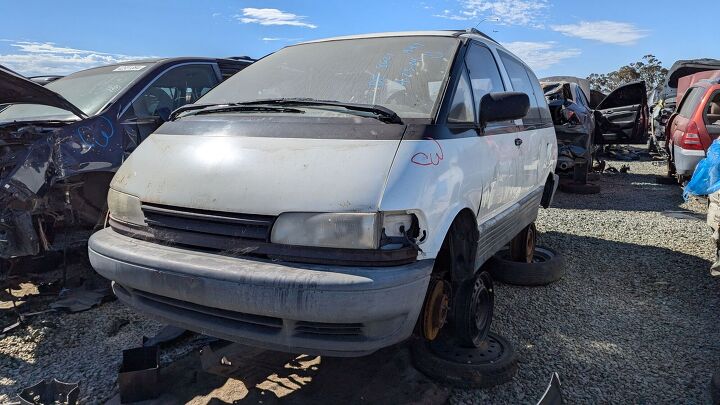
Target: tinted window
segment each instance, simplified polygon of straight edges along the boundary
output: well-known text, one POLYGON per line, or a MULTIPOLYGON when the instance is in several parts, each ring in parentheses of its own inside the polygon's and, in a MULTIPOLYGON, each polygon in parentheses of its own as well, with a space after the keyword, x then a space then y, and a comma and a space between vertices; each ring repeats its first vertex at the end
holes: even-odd
POLYGON ((678 110, 679 115, 688 118, 692 115, 695 110, 700 102, 705 91, 705 89, 700 87, 693 87, 688 91, 683 99, 682 98, 681 104, 678 110))
POLYGON ((184 65, 173 68, 159 77, 132 102, 132 112, 138 118, 158 117, 161 109, 165 109, 170 112, 186 104, 193 103, 219 83, 213 65, 205 64, 199 65, 184 65))
POLYGON ((472 44, 466 55, 466 64, 468 71, 474 96, 475 104, 478 104, 483 96, 491 92, 501 92, 505 90, 496 62, 490 50, 483 46, 472 44))
POLYGON ((466 71, 464 69, 458 81, 448 116, 447 121, 455 123, 473 123, 475 115, 474 111, 472 91, 466 71))
MULTIPOLYGON (((524 123, 526 124, 540 121, 540 114, 539 107, 533 84, 523 64, 521 63, 511 56, 499 50, 500 57, 511 81, 513 91, 526 93, 528 95, 530 102, 530 108, 527 115, 523 119, 524 123)), ((539 93, 543 99, 544 97, 544 93, 539 93)))

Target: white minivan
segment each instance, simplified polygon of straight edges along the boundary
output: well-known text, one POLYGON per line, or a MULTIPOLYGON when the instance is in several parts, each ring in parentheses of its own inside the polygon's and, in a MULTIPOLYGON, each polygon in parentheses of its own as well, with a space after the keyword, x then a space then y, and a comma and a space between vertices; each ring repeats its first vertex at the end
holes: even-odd
POLYGON ((478 30, 373 34, 314 41, 287 47, 263 58, 209 92, 195 104, 180 108, 126 160, 110 184, 108 227, 94 234, 88 244, 93 268, 112 281, 116 297, 137 310, 168 323, 220 338, 281 351, 340 356, 361 356, 406 339, 414 333, 431 340, 448 333, 461 345, 480 346, 486 338, 492 317, 493 297, 491 278, 479 269, 485 261, 513 240, 514 255, 532 258, 535 219, 540 205, 548 207, 555 191, 556 139, 550 114, 536 76, 523 62, 478 30))

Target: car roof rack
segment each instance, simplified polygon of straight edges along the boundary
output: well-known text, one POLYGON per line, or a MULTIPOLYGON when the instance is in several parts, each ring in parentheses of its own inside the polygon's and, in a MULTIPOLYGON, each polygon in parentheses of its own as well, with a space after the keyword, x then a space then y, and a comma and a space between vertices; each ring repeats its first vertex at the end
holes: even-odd
POLYGON ((479 30, 475 28, 468 28, 465 30, 456 30, 454 36, 458 37, 465 34, 472 34, 480 36, 497 44, 499 44, 499 42, 493 38, 479 30))

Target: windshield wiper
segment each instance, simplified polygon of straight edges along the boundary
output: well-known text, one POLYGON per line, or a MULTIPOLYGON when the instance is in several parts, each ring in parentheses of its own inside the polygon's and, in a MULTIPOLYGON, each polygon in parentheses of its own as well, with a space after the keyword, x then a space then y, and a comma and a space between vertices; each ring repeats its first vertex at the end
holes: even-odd
POLYGON ((332 100, 320 100, 309 98, 279 98, 277 99, 263 99, 237 103, 239 105, 256 105, 260 104, 275 105, 302 106, 323 106, 340 107, 352 111, 368 112, 372 114, 381 121, 389 123, 402 124, 402 120, 395 112, 388 108, 380 105, 362 104, 349 103, 332 100))
POLYGON ((268 112, 291 113, 305 113, 301 110, 292 108, 276 107, 267 107, 250 105, 246 105, 242 103, 230 103, 226 104, 191 104, 180 107, 172 112, 169 118, 169 122, 174 120, 184 113, 189 112, 189 113, 182 116, 213 114, 213 113, 234 112, 268 112))

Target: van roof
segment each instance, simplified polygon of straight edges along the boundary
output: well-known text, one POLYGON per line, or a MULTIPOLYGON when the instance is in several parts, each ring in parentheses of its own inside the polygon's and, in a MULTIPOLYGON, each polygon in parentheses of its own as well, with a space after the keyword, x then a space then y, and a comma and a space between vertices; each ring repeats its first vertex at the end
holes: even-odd
POLYGON ((472 28, 465 30, 436 30, 416 31, 394 32, 390 32, 363 34, 355 35, 341 36, 321 39, 302 42, 301 44, 324 42, 343 40, 371 38, 394 37, 417 36, 459 37, 461 36, 474 37, 478 37, 482 39, 491 41, 499 45, 497 41, 484 33, 474 28, 472 28))

